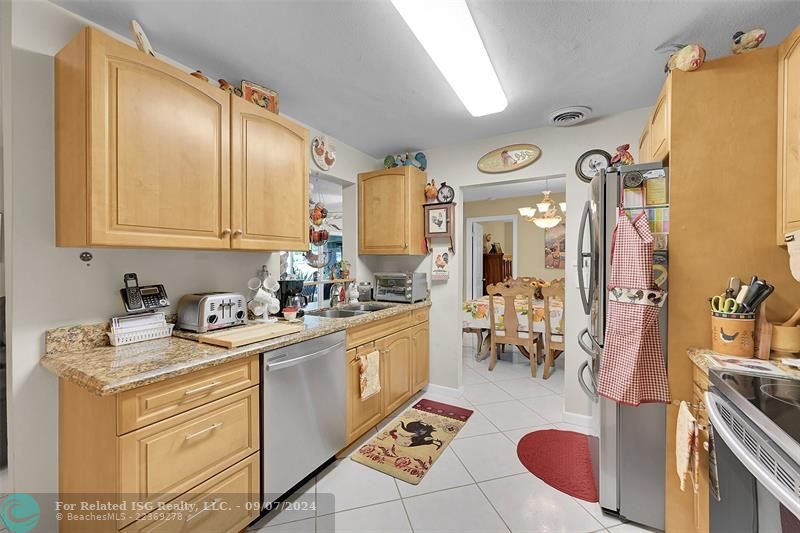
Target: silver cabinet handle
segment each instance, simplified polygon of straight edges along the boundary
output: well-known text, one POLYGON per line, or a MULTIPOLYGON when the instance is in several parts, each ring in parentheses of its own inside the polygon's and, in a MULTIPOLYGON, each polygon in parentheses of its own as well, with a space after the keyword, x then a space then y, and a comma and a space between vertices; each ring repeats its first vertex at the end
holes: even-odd
POLYGON ((237 228, 233 233, 234 236, 240 236, 243 234, 243 230, 239 228, 237 228))
POLYGON ((230 235, 232 231, 231 228, 224 228, 222 232, 222 235, 225 236, 230 235))
POLYGON ((216 507, 223 499, 218 497, 204 504, 203 509, 192 515, 186 518, 186 522, 189 522, 196 518, 207 511, 216 507))
POLYGON ((212 381, 211 383, 191 389, 187 389, 184 393, 185 396, 188 396, 203 392, 213 388, 221 384, 221 381, 212 381))
POLYGON ((186 434, 185 440, 190 440, 196 437, 219 428, 223 426, 223 422, 218 422, 206 428, 195 433, 186 434))

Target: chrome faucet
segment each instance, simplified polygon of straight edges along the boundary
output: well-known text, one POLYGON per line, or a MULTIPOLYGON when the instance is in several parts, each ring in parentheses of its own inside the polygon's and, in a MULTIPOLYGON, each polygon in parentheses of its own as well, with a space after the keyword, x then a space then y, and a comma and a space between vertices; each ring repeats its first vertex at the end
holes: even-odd
POLYGON ((331 285, 329 307, 334 308, 339 305, 339 291, 340 291, 339 287, 344 285, 340 283, 335 283, 331 285))

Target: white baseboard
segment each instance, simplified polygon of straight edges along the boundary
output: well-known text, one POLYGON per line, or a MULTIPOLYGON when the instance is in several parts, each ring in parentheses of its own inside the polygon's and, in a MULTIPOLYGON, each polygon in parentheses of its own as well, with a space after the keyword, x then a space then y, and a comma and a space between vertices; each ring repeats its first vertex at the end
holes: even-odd
POLYGON ((592 417, 588 415, 584 415, 563 411, 563 422, 586 427, 592 427, 592 417))
POLYGON ((463 386, 456 388, 449 387, 433 384, 428 384, 425 390, 432 393, 439 394, 452 397, 459 397, 463 396, 463 386))

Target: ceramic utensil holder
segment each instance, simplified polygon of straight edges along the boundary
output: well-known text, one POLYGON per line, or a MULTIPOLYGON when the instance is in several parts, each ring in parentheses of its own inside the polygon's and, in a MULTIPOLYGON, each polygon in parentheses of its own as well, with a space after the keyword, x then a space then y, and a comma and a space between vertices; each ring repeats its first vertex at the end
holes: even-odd
POLYGON ((712 342, 712 350, 720 354, 749 358, 754 356, 754 341, 755 319, 754 314, 733 314, 712 312, 711 322, 712 342))
POLYGON ((772 325, 772 333, 771 350, 787 354, 800 352, 800 326, 791 326, 772 325))

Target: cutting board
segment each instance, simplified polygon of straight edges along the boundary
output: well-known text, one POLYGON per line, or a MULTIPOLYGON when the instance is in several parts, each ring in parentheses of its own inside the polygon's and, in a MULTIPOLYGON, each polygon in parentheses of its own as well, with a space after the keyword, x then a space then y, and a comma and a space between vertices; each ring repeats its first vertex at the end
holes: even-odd
POLYGON ((272 323, 245 326, 227 331, 203 334, 199 336, 198 341, 202 343, 211 344, 227 348, 233 348, 282 336, 302 331, 304 327, 303 324, 272 323))

